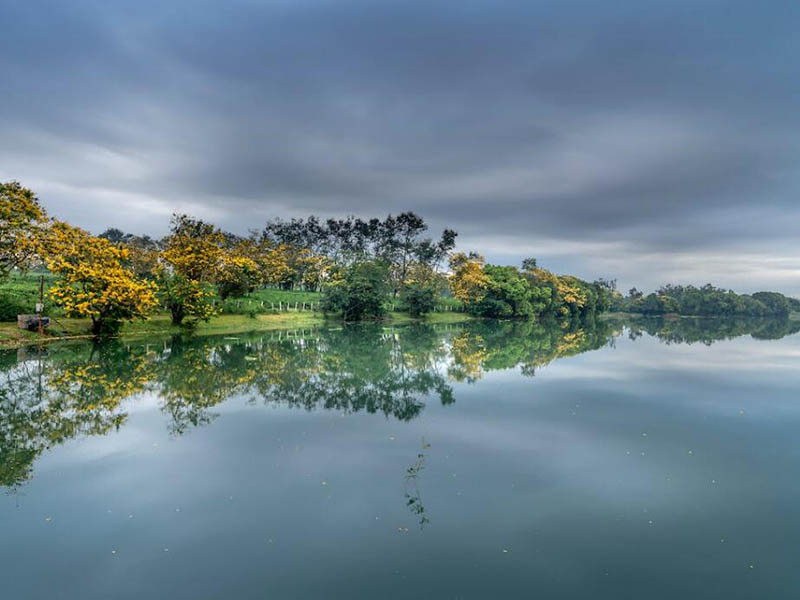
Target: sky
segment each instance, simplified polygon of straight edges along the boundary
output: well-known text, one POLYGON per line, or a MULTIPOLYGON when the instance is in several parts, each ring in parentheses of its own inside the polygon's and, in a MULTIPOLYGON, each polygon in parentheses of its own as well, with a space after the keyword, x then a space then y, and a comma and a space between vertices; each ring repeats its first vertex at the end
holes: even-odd
POLYGON ((210 220, 241 235, 275 217, 383 216, 413 209, 427 220, 434 236, 445 226, 458 230, 459 250, 476 250, 498 264, 515 264, 530 255, 555 272, 618 279, 620 287, 652 290, 664 283, 713 283, 742 292, 770 289, 800 295, 800 1, 673 0, 549 1, 220 0, 120 1, 0 0, 3 24, 0 39, 0 180, 16 179, 35 190, 50 214, 97 233, 109 227, 159 237, 167 232, 170 215, 177 211, 210 220))

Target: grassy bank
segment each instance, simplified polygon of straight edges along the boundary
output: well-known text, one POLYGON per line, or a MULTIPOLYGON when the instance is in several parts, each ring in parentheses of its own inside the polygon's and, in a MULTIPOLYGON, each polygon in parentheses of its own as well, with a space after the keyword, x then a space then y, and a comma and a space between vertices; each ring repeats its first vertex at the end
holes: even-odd
MULTIPOLYGON (((218 335, 270 330, 310 328, 340 323, 334 318, 327 318, 316 309, 321 301, 321 293, 267 288, 257 290, 243 298, 214 299, 220 314, 208 322, 200 322, 195 330, 196 335, 218 335)), ((45 314, 54 318, 45 335, 18 329, 15 315, 22 313, 32 313, 39 296, 40 273, 15 274, 0 283, 0 348, 12 348, 61 340, 75 340, 89 338, 90 320, 65 318, 62 311, 46 301, 45 314)), ((187 332, 184 328, 172 325, 168 313, 160 313, 146 320, 125 324, 120 333, 121 338, 166 336, 187 332)), ((415 319, 404 313, 390 312, 385 321, 392 323, 402 323, 420 321, 432 323, 450 323, 471 319, 468 315, 457 311, 461 304, 451 298, 437 302, 437 311, 422 319, 415 319)), ((44 295, 55 280, 51 274, 45 274, 44 295)))
MULTIPOLYGON (((234 314, 224 314, 213 318, 208 322, 200 322, 194 331, 195 335, 205 335, 236 334, 248 332, 287 329, 298 329, 337 325, 341 322, 333 318, 326 318, 321 312, 301 311, 291 311, 273 314, 257 314, 253 316, 234 314)), ((0 348, 14 348, 28 345, 60 341, 92 338, 88 333, 91 322, 87 319, 75 319, 57 318, 43 335, 18 329, 16 323, 5 322, 0 324, 0 348)), ((156 315, 144 321, 138 321, 124 325, 120 334, 120 338, 155 337, 167 336, 187 332, 184 328, 172 325, 169 315, 165 313, 156 315)), ((404 313, 395 312, 387 316, 386 321, 393 324, 417 322, 434 323, 452 323, 471 319, 469 315, 453 312, 433 313, 422 319, 415 319, 404 313)))

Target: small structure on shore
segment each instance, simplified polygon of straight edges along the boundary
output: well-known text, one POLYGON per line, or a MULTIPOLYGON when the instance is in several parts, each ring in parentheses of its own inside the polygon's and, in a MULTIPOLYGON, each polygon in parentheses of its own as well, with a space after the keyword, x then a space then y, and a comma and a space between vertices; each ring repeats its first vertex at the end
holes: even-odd
POLYGON ((48 326, 51 318, 43 316, 40 314, 19 314, 17 317, 17 322, 19 329, 22 329, 30 331, 34 331, 42 329, 48 326))

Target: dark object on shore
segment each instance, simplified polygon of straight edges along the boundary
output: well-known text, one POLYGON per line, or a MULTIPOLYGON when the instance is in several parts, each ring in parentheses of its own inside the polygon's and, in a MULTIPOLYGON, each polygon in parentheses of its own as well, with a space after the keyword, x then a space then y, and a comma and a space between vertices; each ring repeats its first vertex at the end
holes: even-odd
POLYGON ((40 324, 42 328, 49 326, 50 318, 41 316, 37 314, 21 314, 17 316, 18 328, 30 331, 35 331, 40 329, 40 324))

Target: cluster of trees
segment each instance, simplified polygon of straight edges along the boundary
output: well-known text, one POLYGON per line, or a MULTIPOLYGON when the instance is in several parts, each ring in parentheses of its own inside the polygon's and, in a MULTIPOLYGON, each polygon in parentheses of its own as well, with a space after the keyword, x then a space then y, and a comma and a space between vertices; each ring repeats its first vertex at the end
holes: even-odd
POLYGON ((426 315, 444 298, 452 298, 471 314, 488 318, 582 318, 612 309, 650 314, 735 315, 783 315, 800 308, 800 302, 774 292, 740 295, 710 286, 666 286, 646 297, 634 288, 625 298, 616 289, 616 282, 602 279, 590 283, 573 276, 560 276, 538 266, 535 259, 525 259, 520 267, 487 264, 479 254, 454 253, 456 232, 446 228, 436 240, 426 236, 428 225, 412 211, 369 221, 353 217, 323 220, 316 217, 269 221, 263 229, 242 237, 224 231, 209 223, 184 215, 174 215, 168 235, 159 241, 110 229, 97 236, 46 215, 33 192, 16 182, 0 183, 0 279, 15 269, 39 263, 59 278, 48 294, 67 316, 90 318, 95 335, 114 333, 124 321, 143 318, 160 308, 170 312, 173 323, 191 325, 217 314, 217 300, 246 295, 261 287, 322 291, 321 306, 324 311, 342 315, 346 321, 381 317, 396 306, 414 316, 426 315))
POLYGON ((452 271, 451 286, 454 295, 463 302, 468 311, 476 315, 494 318, 528 318, 532 317, 581 318, 609 310, 616 292, 616 282, 603 279, 590 283, 573 276, 559 276, 538 266, 535 259, 529 258, 523 261, 522 268, 486 264, 482 256, 474 253, 469 254, 457 253, 450 258, 450 266, 452 271))
POLYGON ((91 318, 94 334, 115 333, 124 321, 145 317, 159 307, 170 312, 174 324, 192 324, 216 314, 215 300, 246 295, 260 287, 324 291, 323 309, 340 313, 348 320, 382 316, 396 300, 416 316, 431 311, 435 297, 446 288, 446 278, 439 268, 455 243, 456 233, 446 229, 437 242, 424 236, 427 226, 422 218, 410 212, 368 221, 352 218, 322 221, 316 218, 269 221, 263 230, 243 238, 223 231, 211 224, 185 215, 174 215, 168 235, 160 241, 111 229, 97 236, 47 216, 33 192, 16 182, 0 183, 0 278, 14 269, 40 265, 59 277, 57 284, 50 289, 50 298, 70 316, 91 318))
POLYGON ((785 316, 794 311, 800 310, 800 301, 776 292, 758 292, 751 295, 737 293, 707 284, 701 287, 668 284, 660 288, 654 293, 646 295, 632 287, 626 298, 618 297, 612 308, 617 310, 652 315, 673 314, 699 316, 718 316, 733 315, 757 317, 764 316, 785 316))

